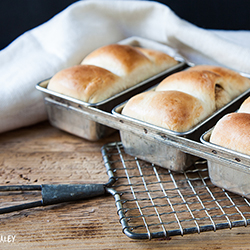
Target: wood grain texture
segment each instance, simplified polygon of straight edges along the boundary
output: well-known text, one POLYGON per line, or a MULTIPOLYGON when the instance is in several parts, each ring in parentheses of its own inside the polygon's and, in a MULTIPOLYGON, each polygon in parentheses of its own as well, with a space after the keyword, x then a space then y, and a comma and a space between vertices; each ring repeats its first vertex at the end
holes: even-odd
MULTIPOLYGON (((0 249, 118 249, 203 249, 250 249, 250 226, 203 233, 191 235, 175 236, 168 240, 159 239, 147 240, 132 240, 122 233, 122 228, 119 222, 113 197, 109 195, 99 197, 83 201, 65 203, 51 206, 29 209, 0 216, 0 236, 16 235, 15 241, 10 243, 0 241, 0 249)), ((6 133, 0 135, 0 177, 1 185, 20 184, 65 183, 106 183, 108 179, 101 155, 101 147, 106 143, 120 140, 118 133, 97 142, 90 142, 54 128, 49 123, 46 122, 6 133)), ((40 199, 40 193, 30 194, 24 192, 11 194, 0 194, 1 207, 21 202, 40 199)))

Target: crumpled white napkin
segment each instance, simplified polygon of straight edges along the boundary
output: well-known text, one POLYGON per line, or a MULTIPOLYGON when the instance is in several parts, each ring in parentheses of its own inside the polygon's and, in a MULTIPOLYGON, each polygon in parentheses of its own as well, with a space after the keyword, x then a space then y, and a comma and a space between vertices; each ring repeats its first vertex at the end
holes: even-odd
POLYGON ((157 2, 145 1, 116 1, 80 1, 73 4, 47 22, 23 34, 7 47, 0 52, 0 81, 1 85, 0 96, 0 132, 2 132, 29 125, 45 120, 47 117, 42 95, 35 87, 38 82, 50 77, 60 70, 67 67, 80 63, 84 56, 96 48, 110 43, 114 43, 131 36, 137 36, 166 44, 178 50, 178 52, 190 61, 197 64, 212 64, 223 65, 242 72, 250 73, 250 31, 215 31, 202 29, 181 19, 166 6, 157 2))

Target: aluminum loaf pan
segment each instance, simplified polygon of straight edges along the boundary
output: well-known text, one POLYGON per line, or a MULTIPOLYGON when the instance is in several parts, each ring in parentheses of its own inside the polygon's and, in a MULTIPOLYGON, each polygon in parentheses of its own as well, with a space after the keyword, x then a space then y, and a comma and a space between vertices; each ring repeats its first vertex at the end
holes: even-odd
POLYGON ((169 75, 188 67, 188 63, 171 48, 153 41, 136 37, 132 37, 119 42, 121 44, 127 44, 133 46, 139 46, 159 50, 169 54, 179 61, 177 65, 135 85, 101 102, 92 104, 85 102, 48 90, 47 86, 49 79, 39 82, 36 86, 37 89, 43 93, 44 99, 49 121, 54 126, 60 129, 75 135, 91 141, 96 141, 111 134, 115 131, 113 128, 96 122, 91 119, 85 111, 84 115, 81 111, 81 106, 88 107, 93 107, 110 113, 113 108, 120 103, 158 83, 169 75), (68 108, 72 105, 73 109, 68 108))
POLYGON ((127 127, 128 128, 130 122, 136 123, 143 128, 139 131, 146 131, 143 133, 138 133, 139 129, 133 132, 129 132, 125 129, 120 130, 121 140, 124 146, 126 153, 152 163, 177 172, 182 172, 193 164, 198 158, 195 154, 190 155, 177 147, 173 147, 166 142, 171 139, 169 135, 176 137, 183 137, 199 143, 201 135, 215 125, 218 120, 226 114, 230 112, 234 112, 248 95, 249 97, 250 89, 233 100, 202 122, 190 130, 186 132, 181 133, 158 127, 148 123, 127 116, 120 114, 126 102, 115 107, 111 112, 122 121, 126 121, 127 127), (158 128, 159 132, 155 134, 156 139, 160 134, 166 141, 155 140, 147 136, 147 131, 150 127, 158 128))
POLYGON ((212 130, 212 129, 206 132, 202 135, 200 139, 203 144, 207 146, 211 151, 217 159, 212 158, 207 160, 208 166, 209 175, 212 183, 217 186, 229 191, 240 195, 245 197, 250 198, 250 156, 245 154, 240 153, 220 146, 209 142, 212 130))

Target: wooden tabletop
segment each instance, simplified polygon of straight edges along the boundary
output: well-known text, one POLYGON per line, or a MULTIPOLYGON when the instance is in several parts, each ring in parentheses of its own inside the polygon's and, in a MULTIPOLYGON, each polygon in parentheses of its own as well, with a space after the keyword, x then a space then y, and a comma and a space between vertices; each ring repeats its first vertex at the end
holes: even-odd
MULTIPOLYGON (((110 249, 211 249, 250 249, 250 226, 219 230, 215 232, 204 232, 197 234, 171 237, 170 240, 157 239, 147 240, 132 240, 123 233, 116 210, 114 199, 111 195, 105 195, 96 198, 92 198, 84 201, 70 202, 43 207, 39 207, 1 215, 0 220, 0 249, 110 249)), ((0 177, 1 185, 30 184, 69 183, 106 183, 108 179, 101 152, 101 147, 106 143, 120 140, 118 133, 97 142, 90 142, 54 128, 47 121, 36 125, 8 132, 0 135, 0 177)), ((40 194, 15 193, 11 194, 0 193, 1 207, 16 204, 21 201, 37 200, 40 194)))

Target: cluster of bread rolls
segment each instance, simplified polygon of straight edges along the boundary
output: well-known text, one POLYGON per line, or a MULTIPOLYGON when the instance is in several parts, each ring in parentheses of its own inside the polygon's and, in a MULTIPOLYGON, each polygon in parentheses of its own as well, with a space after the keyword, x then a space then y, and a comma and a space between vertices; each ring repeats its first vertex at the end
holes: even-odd
POLYGON ((49 82, 47 88, 53 91, 91 103, 96 103, 104 100, 144 80, 178 64, 178 62, 172 57, 162 52, 154 50, 136 47, 127 45, 111 44, 97 49, 84 58, 80 65, 78 65, 62 70, 53 76, 49 82))
POLYGON ((165 78, 153 91, 144 92, 133 97, 127 102, 122 111, 122 114, 168 129, 178 132, 185 132, 189 130, 212 114, 218 109, 222 107, 240 94, 247 90, 250 86, 250 80, 231 70, 222 67, 206 65, 197 66, 191 67, 187 70, 175 73, 165 78))
POLYGON ((242 104, 237 112, 228 114, 221 118, 217 123, 212 131, 210 138, 210 142, 235 151, 246 154, 250 155, 250 97, 248 97, 242 104))

